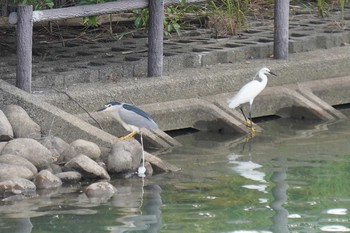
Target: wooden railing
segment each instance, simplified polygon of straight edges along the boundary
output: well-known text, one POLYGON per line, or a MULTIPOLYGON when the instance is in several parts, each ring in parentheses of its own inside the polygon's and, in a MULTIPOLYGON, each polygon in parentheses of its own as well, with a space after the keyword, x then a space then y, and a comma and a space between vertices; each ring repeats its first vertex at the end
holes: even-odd
MULTIPOLYGON (((16 80, 16 86, 28 92, 31 92, 32 68, 32 48, 33 26, 33 22, 40 22, 90 16, 114 13, 136 9, 149 8, 149 14, 150 18, 148 36, 148 77, 158 77, 162 75, 163 59, 163 27, 164 5, 178 4, 180 0, 117 0, 119 1, 90 5, 86 5, 63 8, 33 11, 32 5, 19 5, 16 12, 12 12, 9 16, 9 23, 14 25, 17 24, 17 57, 16 80)), ((206 0, 186 0, 187 3, 202 2, 206 0)))

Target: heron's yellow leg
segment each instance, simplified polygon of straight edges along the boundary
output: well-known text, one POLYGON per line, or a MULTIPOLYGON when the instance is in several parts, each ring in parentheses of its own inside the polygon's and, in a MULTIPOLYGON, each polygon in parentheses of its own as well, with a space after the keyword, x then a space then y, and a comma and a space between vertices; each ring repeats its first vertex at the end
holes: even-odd
POLYGON ((125 136, 119 138, 119 140, 126 140, 131 138, 135 136, 137 133, 135 130, 134 132, 132 132, 125 136))

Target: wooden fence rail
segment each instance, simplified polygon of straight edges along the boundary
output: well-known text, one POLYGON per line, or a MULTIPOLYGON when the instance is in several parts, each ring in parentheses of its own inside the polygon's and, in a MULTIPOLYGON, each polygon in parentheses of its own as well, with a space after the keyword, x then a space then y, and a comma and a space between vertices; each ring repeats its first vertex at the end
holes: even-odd
MULTIPOLYGON (((86 5, 55 9, 33 11, 32 6, 24 5, 18 5, 18 12, 12 12, 9 16, 9 24, 17 24, 17 58, 16 81, 16 86, 28 92, 31 92, 32 66, 32 37, 33 23, 73 18, 107 14, 149 7, 149 1, 157 1, 158 4, 154 4, 150 9, 150 16, 153 20, 150 23, 152 28, 156 28, 156 30, 149 30, 148 38, 149 44, 156 44, 148 48, 148 76, 157 77, 162 76, 162 68, 159 66, 163 64, 163 25, 164 5, 179 4, 179 0, 119 0, 114 2, 103 3, 92 5, 86 5)), ((185 2, 190 3, 204 2, 206 0, 188 0, 185 2)))
MULTIPOLYGON (((64 8, 51 9, 43 10, 37 10, 33 12, 33 22, 38 22, 51 21, 65 19, 90 16, 107 14, 121 12, 131 10, 146 8, 149 7, 148 0, 117 0, 119 1, 103 3, 91 5, 83 5, 64 8)), ((179 4, 179 0, 164 0, 164 5, 170 5, 179 4)), ((12 12, 9 17, 12 20, 16 20, 17 16, 17 12, 12 12)), ((187 0, 186 2, 190 4, 191 3, 203 2, 206 0, 187 0)), ((15 21, 9 23, 15 23, 15 21)))

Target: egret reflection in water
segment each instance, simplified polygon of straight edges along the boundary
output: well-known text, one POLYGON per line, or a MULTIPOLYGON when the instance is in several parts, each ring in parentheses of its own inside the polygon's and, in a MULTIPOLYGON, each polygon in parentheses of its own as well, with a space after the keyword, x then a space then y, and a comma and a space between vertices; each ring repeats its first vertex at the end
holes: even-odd
POLYGON ((260 184, 247 184, 242 186, 242 187, 250 189, 255 189, 262 192, 266 192, 267 185, 265 184, 267 183, 265 179, 266 174, 258 169, 262 167, 263 166, 259 164, 252 161, 251 149, 252 145, 253 138, 251 138, 243 144, 243 148, 241 152, 243 152, 245 148, 245 144, 248 144, 248 156, 246 156, 242 154, 241 153, 237 154, 233 152, 232 153, 228 155, 229 163, 234 165, 236 165, 231 168, 240 175, 245 178, 259 183, 260 184))
MULTIPOLYGON (((241 186, 248 189, 255 190, 265 193, 268 193, 267 186, 268 182, 266 180, 266 173, 260 169, 264 166, 253 161, 254 154, 252 151, 253 141, 254 137, 252 137, 244 143, 242 149, 239 154, 234 153, 228 154, 229 164, 235 165, 231 168, 241 176, 255 183, 258 182, 258 184, 247 184, 241 186), (247 143, 248 149, 247 155, 243 155, 247 143)), ((273 199, 268 207, 275 211, 275 213, 271 220, 272 220, 272 224, 271 229, 273 233, 289 233, 288 226, 288 218, 289 212, 282 206, 287 200, 287 193, 288 185, 286 181, 286 168, 282 165, 280 170, 274 171, 270 179, 275 186, 271 189, 273 199)), ((239 232, 271 232, 269 231, 236 231, 239 232)), ((259 202, 267 202, 267 200, 260 198, 259 202)))

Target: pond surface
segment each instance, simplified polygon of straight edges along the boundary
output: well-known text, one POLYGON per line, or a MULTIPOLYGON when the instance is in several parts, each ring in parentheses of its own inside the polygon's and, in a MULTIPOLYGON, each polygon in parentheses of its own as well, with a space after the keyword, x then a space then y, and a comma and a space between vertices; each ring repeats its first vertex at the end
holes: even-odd
POLYGON ((16 202, 0 203, 0 233, 57 232, 102 232, 120 233, 125 232, 179 232, 268 233, 303 232, 307 233, 318 232, 350 232, 350 121, 325 122, 299 121, 279 119, 258 124, 265 130, 250 140, 230 135, 211 134, 201 132, 176 138, 184 145, 159 155, 164 159, 181 168, 180 172, 157 175, 146 179, 136 178, 111 181, 118 188, 118 193, 108 200, 88 200, 82 192, 82 187, 65 187, 54 193, 42 192, 40 197, 16 202))

